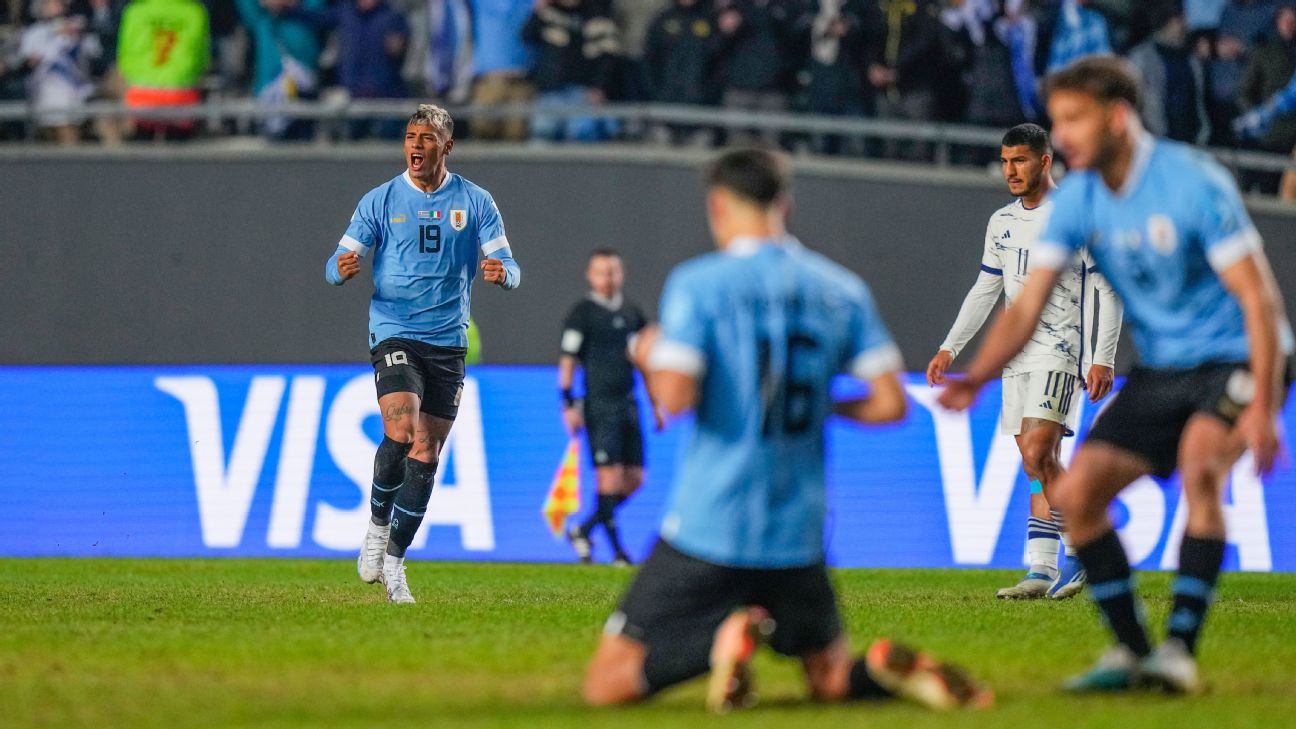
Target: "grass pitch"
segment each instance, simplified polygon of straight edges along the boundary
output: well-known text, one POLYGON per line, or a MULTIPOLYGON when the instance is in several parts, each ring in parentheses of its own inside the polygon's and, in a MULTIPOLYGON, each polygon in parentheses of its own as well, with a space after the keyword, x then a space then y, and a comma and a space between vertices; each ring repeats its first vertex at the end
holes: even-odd
MULTIPOLYGON (((1106 640, 1091 605, 1081 599, 1064 603, 996 601, 992 591, 1019 576, 1014 571, 844 570, 834 573, 850 632, 861 650, 873 635, 892 635, 962 662, 995 686, 999 705, 986 713, 939 715, 901 704, 812 705, 806 702, 796 663, 766 655, 757 664, 762 702, 755 710, 718 718, 703 713, 701 684, 678 688, 641 707, 611 710, 586 710, 577 699, 581 675, 602 623, 632 573, 608 568, 553 565, 411 563, 408 574, 419 605, 387 606, 380 587, 360 584, 351 561, 41 559, 0 561, 0 726, 9 727, 468 727, 779 727, 1007 727, 1048 725, 1072 727, 1277 727, 1296 723, 1296 575, 1227 574, 1205 637, 1201 661, 1212 692, 1189 700, 1150 695, 1080 698, 1061 696, 1055 688, 1063 676, 1088 666, 1106 640)), ((1152 625, 1161 626, 1167 609, 1168 575, 1153 573, 1140 580, 1152 625)))

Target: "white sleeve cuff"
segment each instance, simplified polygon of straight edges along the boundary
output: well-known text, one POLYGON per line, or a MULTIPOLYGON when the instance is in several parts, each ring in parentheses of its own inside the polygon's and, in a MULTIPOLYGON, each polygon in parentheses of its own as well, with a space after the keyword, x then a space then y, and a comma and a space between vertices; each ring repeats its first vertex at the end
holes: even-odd
POLYGON ((1056 242, 1041 240, 1031 249, 1031 258, 1030 263, 1032 268, 1037 267, 1055 271, 1059 271, 1071 261, 1075 254, 1071 249, 1056 242))
POLYGON ((370 247, 358 240, 348 235, 343 235, 338 245, 345 248, 350 251, 358 252, 361 257, 366 255, 370 247))
POLYGON ((1217 273, 1223 271, 1233 264, 1245 258, 1262 249, 1262 240, 1257 230, 1253 227, 1249 227, 1212 246, 1207 250, 1206 255, 1211 266, 1217 273))
POLYGON ((563 353, 575 356, 579 353, 583 340, 583 336, 582 332, 572 329, 568 329, 563 332, 561 342, 561 349, 563 353))
POLYGON ((677 372, 697 378, 704 373, 706 366, 705 357, 701 351, 689 345, 670 340, 660 339, 655 344, 649 356, 649 368, 653 371, 667 370, 677 372))
POLYGON ((511 257, 510 246, 506 236, 501 236, 481 245, 481 252, 484 257, 501 250, 508 250, 511 257))
POLYGON ((848 374, 861 381, 867 381, 891 372, 897 372, 903 369, 903 361, 899 348, 893 343, 887 343, 862 352, 851 361, 847 369, 848 374))

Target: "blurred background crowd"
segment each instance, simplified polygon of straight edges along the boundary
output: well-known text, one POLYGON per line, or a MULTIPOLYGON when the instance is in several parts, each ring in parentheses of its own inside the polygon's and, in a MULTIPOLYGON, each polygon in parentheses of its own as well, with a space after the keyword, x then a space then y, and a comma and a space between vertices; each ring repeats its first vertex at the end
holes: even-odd
MULTIPOLYGON (((717 131, 699 126, 630 127, 611 118, 545 114, 546 107, 633 101, 706 106, 760 112, 801 112, 833 116, 962 123, 1000 128, 1041 117, 1040 78, 1085 54, 1123 54, 1137 67, 1146 84, 1145 120, 1153 131, 1186 142, 1291 153, 1296 140, 1296 116, 1278 99, 1296 71, 1296 0, 0 0, 0 101, 28 103, 42 138, 64 142, 250 133, 300 140, 316 133, 309 122, 287 116, 266 118, 253 129, 205 129, 195 120, 86 120, 75 107, 92 99, 124 102, 128 107, 193 105, 208 99, 257 99, 269 104, 290 100, 440 99, 449 104, 535 104, 529 116, 477 120, 461 134, 480 139, 582 141, 651 137, 681 145, 719 142, 717 131)), ((403 129, 398 119, 352 120, 345 132, 351 138, 396 138, 403 129)), ((828 137, 805 141, 820 153, 888 153, 828 137)), ((12 123, 0 129, 0 138, 31 134, 12 123)))

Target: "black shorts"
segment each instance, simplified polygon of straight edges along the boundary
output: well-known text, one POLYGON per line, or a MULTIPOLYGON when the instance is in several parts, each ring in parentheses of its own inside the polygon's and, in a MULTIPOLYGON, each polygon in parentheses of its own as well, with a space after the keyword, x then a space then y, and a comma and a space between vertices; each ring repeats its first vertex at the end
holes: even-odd
POLYGON ((772 569, 737 568, 714 564, 687 555, 659 539, 622 599, 617 611, 608 621, 606 632, 620 634, 646 645, 650 651, 659 650, 690 652, 702 657, 704 666, 717 628, 735 609, 744 606, 761 606, 768 610, 776 625, 769 645, 780 654, 797 657, 823 650, 842 634, 842 624, 827 570, 823 564, 794 568, 772 569))
POLYGON ((586 399, 583 405, 585 425, 591 461, 595 467, 616 465, 633 466, 642 466, 644 462, 643 436, 637 402, 632 397, 627 399, 586 399))
POLYGON ((389 338, 379 343, 371 352, 371 363, 375 370, 375 379, 378 398, 397 392, 413 393, 420 398, 420 410, 428 415, 452 421, 457 417, 464 382, 466 348, 441 347, 403 338, 389 338))
MULTIPOLYGON (((1088 435, 1088 440, 1104 442, 1142 457, 1152 463, 1152 474, 1165 480, 1176 470, 1181 436, 1189 420, 1198 413, 1213 416, 1232 426, 1251 399, 1252 383, 1248 362, 1209 364, 1186 370, 1170 370, 1135 367, 1109 405, 1101 411, 1088 435)), ((1286 380, 1290 384, 1290 368, 1286 380)))

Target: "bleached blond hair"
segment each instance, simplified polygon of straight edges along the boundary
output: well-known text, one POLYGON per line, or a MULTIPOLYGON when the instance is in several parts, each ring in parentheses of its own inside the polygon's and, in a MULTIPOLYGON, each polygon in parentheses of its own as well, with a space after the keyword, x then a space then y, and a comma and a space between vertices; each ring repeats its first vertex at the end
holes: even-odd
POLYGON ((449 113, 443 108, 433 104, 419 104, 415 112, 409 118, 407 124, 431 126, 443 132, 448 140, 453 137, 454 123, 449 113))

